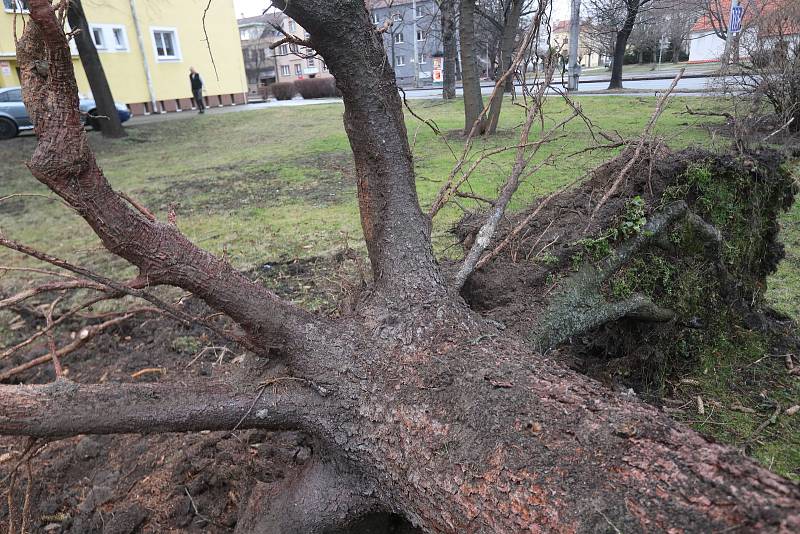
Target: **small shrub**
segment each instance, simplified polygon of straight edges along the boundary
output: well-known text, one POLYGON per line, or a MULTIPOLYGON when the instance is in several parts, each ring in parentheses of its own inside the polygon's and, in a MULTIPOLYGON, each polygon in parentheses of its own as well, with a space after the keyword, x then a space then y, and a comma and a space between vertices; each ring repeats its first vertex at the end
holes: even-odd
POLYGON ((341 95, 335 85, 335 80, 332 78, 313 78, 298 80, 295 83, 295 87, 304 99, 340 97, 341 95))
POLYGON ((275 99, 280 100, 290 100, 294 97, 297 92, 297 89, 294 82, 277 82, 269 86, 272 95, 275 99))

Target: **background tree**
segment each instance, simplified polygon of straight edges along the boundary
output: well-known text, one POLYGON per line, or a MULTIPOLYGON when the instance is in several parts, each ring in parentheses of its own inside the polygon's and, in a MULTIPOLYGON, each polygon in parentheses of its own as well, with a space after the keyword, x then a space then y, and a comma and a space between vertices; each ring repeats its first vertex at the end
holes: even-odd
POLYGON ((622 76, 624 59, 629 39, 633 31, 641 12, 650 4, 652 0, 587 0, 590 15, 604 31, 613 32, 613 40, 612 69, 609 89, 617 89, 622 88, 622 76))
POLYGON ((443 77, 443 98, 447 100, 456 99, 456 64, 458 60, 457 31, 457 24, 456 20, 457 4, 456 0, 440 0, 439 5, 443 51, 444 68, 443 77))
POLYGON ((486 124, 485 116, 481 116, 484 106, 481 90, 480 77, 477 60, 478 54, 476 36, 476 24, 477 0, 461 0, 461 4, 459 16, 459 30, 462 83, 464 99, 465 117, 464 133, 469 134, 474 128, 476 134, 481 135, 485 132, 486 124))
MULTIPOLYGON (((595 175, 587 186, 561 192, 553 205, 576 208, 563 219, 572 244, 557 249, 571 256, 596 232, 607 232, 628 214, 630 225, 605 242, 614 252, 600 263, 588 262, 574 272, 567 257, 558 260, 560 285, 547 291, 523 278, 502 279, 507 288, 520 293, 497 296, 526 304, 534 302, 531 331, 523 320, 504 331, 468 307, 461 291, 480 299, 481 286, 501 279, 472 276, 489 261, 496 268, 509 259, 496 248, 548 206, 543 198, 506 234, 496 235, 518 184, 547 163, 532 163, 541 145, 562 135, 561 127, 581 115, 580 107, 531 141, 530 135, 542 119, 547 82, 531 96, 518 144, 513 144, 514 166, 485 217, 463 262, 445 268, 436 261, 431 244, 431 220, 467 178, 456 168, 427 214, 417 200, 413 162, 393 70, 362 1, 294 0, 276 3, 310 33, 310 43, 328 63, 345 102, 344 125, 353 151, 361 219, 373 279, 350 315, 337 318, 317 316, 281 299, 187 239, 172 222, 160 222, 138 202, 113 190, 98 166, 81 127, 75 100, 76 85, 66 38, 50 0, 31 0, 31 18, 18 45, 26 105, 36 126, 38 145, 29 165, 33 175, 74 208, 110 250, 140 269, 135 279, 119 283, 2 237, 1 244, 64 268, 117 294, 133 295, 182 318, 214 326, 158 299, 153 289, 168 284, 191 292, 230 320, 234 328, 213 328, 217 335, 236 340, 262 358, 233 372, 207 381, 80 385, 58 373, 54 383, 35 386, 0 386, 0 433, 50 438, 85 433, 156 432, 243 428, 298 429, 312 437, 315 454, 307 469, 287 483, 279 495, 254 492, 237 526, 238 532, 325 532, 371 512, 395 512, 427 532, 519 532, 534 525, 549 531, 655 530, 714 531, 736 528, 753 531, 794 531, 800 527, 800 489, 729 448, 710 442, 637 399, 614 392, 536 352, 622 317, 682 325, 640 293, 609 303, 601 292, 609 277, 644 248, 668 241, 677 223, 699 237, 703 264, 720 284, 734 274, 758 288, 762 273, 731 272, 719 256, 726 246, 721 233, 682 199, 659 208, 661 196, 650 198, 646 220, 617 199, 592 204, 601 183, 609 198, 635 182, 643 195, 648 184, 632 166, 648 167, 644 147, 668 96, 662 97, 641 139, 631 141, 606 175, 595 175)), ((742 202, 742 209, 754 209, 773 222, 755 228, 747 247, 759 253, 773 245, 774 216, 792 185, 779 179, 743 181, 780 199, 779 203, 742 202)), ((534 46, 536 32, 527 32, 523 48, 534 46)))
POLYGON ((91 126, 100 130, 105 137, 116 138, 123 137, 127 135, 122 125, 117 111, 115 102, 98 53, 92 37, 92 33, 80 0, 70 0, 68 4, 67 19, 71 28, 81 30, 73 37, 97 107, 97 117, 91 117, 87 120, 91 126))

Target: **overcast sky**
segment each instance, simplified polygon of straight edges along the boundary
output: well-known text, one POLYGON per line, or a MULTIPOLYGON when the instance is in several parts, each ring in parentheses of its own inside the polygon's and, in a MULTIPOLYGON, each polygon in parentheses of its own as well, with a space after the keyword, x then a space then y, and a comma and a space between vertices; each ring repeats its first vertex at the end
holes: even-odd
MULTIPOLYGON (((234 0, 238 17, 245 16, 253 16, 258 15, 270 4, 270 0, 234 0)), ((554 20, 562 20, 569 18, 569 0, 553 0, 554 10, 554 20)))

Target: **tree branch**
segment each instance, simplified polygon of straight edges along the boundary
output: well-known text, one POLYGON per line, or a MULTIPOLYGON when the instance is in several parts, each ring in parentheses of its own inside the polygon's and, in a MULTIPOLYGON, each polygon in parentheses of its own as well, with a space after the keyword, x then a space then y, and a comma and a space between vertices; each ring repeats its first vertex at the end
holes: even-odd
POLYGON ((311 321, 309 314, 280 299, 260 285, 249 280, 226 262, 195 246, 172 225, 152 221, 140 208, 132 209, 126 200, 111 188, 99 167, 88 144, 78 108, 77 89, 67 39, 48 0, 30 0, 31 19, 17 45, 17 54, 21 69, 24 101, 34 123, 39 141, 29 166, 34 176, 76 209, 101 239, 107 249, 137 266, 141 277, 148 285, 169 284, 189 290, 216 309, 224 312, 256 338, 267 339, 267 344, 282 345, 292 338, 302 324, 311 321))
POLYGON ((50 438, 56 438, 84 434, 104 434, 196 431, 203 430, 230 430, 241 420, 240 428, 294 429, 306 425, 305 416, 315 409, 317 401, 311 389, 293 384, 282 384, 266 392, 253 407, 257 390, 218 380, 211 381, 163 383, 82 385, 62 379, 46 385, 18 386, 0 386, 0 434, 50 438))

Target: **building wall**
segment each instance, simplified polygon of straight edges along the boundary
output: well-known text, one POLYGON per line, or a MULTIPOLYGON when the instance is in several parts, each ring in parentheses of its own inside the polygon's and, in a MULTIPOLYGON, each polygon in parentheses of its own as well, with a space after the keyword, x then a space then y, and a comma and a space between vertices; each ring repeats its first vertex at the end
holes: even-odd
POLYGON ((386 7, 381 4, 376 5, 370 13, 376 26, 382 26, 389 18, 394 17, 395 21, 391 28, 383 34, 384 44, 390 63, 394 65, 397 81, 401 84, 413 84, 415 75, 414 40, 417 40, 417 49, 423 60, 419 65, 419 76, 422 83, 432 82, 433 56, 442 54, 441 33, 441 25, 437 4, 432 0, 418 0, 417 5, 418 14, 413 13, 412 3, 395 2, 391 7, 386 7), (417 30, 422 32, 421 40, 415 35, 414 26, 415 18, 417 30), (402 35, 402 42, 396 42, 397 35, 402 35))
MULTIPOLYGON (((157 111, 173 111, 179 107, 187 109, 191 93, 188 77, 190 67, 195 66, 205 82, 205 92, 211 105, 236 102, 244 103, 247 90, 247 82, 241 52, 238 27, 232 0, 216 0, 211 3, 206 20, 206 29, 218 76, 215 73, 205 40, 202 19, 207 0, 135 0, 144 51, 143 56, 135 28, 129 0, 112 0, 106 1, 84 0, 84 8, 91 27, 102 32, 106 43, 105 48, 98 46, 98 51, 115 100, 129 105, 134 113, 144 112, 151 98, 145 74, 144 61, 149 65, 157 111), (158 58, 153 30, 174 31, 176 55, 172 59, 158 58), (123 29, 125 48, 116 51, 113 28, 123 29)), ((13 62, 14 52, 12 28, 13 15, 0 10, 0 54, 6 55, 13 62)), ((76 75, 80 94, 91 97, 88 82, 76 56, 76 75)), ((3 77, 0 64, 0 86, 20 84, 16 74, 3 77)))
MULTIPOLYGON (((273 49, 277 72, 276 76, 278 82, 288 82, 308 78, 328 78, 332 76, 322 58, 318 56, 311 58, 305 58, 310 52, 304 48, 289 44, 273 49)), ((304 40, 307 36, 304 29, 293 19, 286 17, 282 22, 281 26, 286 33, 304 40)))
POLYGON ((689 57, 689 62, 714 62, 719 60, 724 52, 725 46, 725 42, 712 32, 699 32, 690 34, 689 57))

